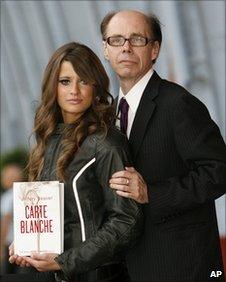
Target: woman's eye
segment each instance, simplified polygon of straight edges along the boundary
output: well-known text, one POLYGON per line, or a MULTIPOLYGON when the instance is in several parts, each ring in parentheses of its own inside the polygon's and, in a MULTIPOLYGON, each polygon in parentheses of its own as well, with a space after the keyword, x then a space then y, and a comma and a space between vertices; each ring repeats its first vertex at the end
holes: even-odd
POLYGON ((61 79, 63 80, 59 80, 59 84, 60 83, 65 86, 69 85, 70 81, 71 80, 65 79, 61 79))
POLYGON ((82 85, 87 85, 89 83, 86 81, 81 79, 80 82, 82 85))

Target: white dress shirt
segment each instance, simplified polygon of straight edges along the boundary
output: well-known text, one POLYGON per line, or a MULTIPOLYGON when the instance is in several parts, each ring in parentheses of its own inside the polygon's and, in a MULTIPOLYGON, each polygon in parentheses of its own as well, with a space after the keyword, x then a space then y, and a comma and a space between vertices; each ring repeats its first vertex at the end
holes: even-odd
POLYGON ((117 107, 117 111, 118 115, 117 115, 119 119, 116 120, 116 126, 120 128, 120 113, 118 113, 118 108, 121 98, 124 97, 129 105, 128 118, 127 133, 127 137, 129 138, 131 130, 136 113, 138 107, 143 93, 145 88, 153 73, 153 69, 151 68, 137 83, 133 86, 127 94, 123 94, 122 90, 120 87, 119 93, 117 107))

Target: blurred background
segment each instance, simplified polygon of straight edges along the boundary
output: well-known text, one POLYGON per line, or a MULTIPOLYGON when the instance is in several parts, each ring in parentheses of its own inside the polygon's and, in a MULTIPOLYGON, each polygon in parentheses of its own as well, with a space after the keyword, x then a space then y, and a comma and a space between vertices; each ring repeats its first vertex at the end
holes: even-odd
MULTIPOLYGON (((116 77, 103 57, 102 44, 99 25, 103 17, 111 10, 126 9, 134 9, 148 13, 153 12, 158 16, 162 24, 163 40, 160 56, 156 63, 155 68, 161 77, 174 81, 182 85, 201 100, 207 107, 213 119, 219 127, 225 141, 225 21, 225 1, 1 1, 1 160, 19 150, 24 157, 29 147, 28 138, 33 126, 34 112, 40 96, 40 88, 43 71, 52 53, 60 46, 71 41, 79 41, 89 46, 100 58, 110 76, 111 84, 111 92, 115 97, 119 91, 116 77)), ((216 201, 219 229, 223 246, 226 235, 225 211, 225 195, 216 201)), ((3 196, 6 192, 1 184, 1 192, 3 196)), ((4 162, 1 162, 1 172, 5 166, 4 162)), ((1 246, 8 243, 3 240, 1 246)), ((1 211, 1 226, 3 221, 1 211)), ((13 158, 12 163, 16 163, 13 158)))

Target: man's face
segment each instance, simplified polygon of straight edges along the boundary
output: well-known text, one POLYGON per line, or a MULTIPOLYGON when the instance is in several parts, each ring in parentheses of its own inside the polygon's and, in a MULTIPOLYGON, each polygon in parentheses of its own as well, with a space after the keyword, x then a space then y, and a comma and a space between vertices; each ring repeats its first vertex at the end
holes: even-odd
MULTIPOLYGON (((146 46, 138 47, 133 47, 127 40, 123 46, 111 46, 104 40, 104 47, 105 57, 110 63, 112 67, 121 80, 132 80, 136 83, 139 79, 145 75, 148 70, 152 67, 152 60, 157 58, 159 50, 159 46, 158 42, 149 42, 146 46)), ((106 38, 113 36, 122 36, 126 38, 130 38, 131 36, 138 35, 145 37, 152 40, 152 36, 150 33, 150 29, 143 15, 137 12, 129 11, 124 11, 117 14, 111 19, 107 27, 106 34, 106 38)))

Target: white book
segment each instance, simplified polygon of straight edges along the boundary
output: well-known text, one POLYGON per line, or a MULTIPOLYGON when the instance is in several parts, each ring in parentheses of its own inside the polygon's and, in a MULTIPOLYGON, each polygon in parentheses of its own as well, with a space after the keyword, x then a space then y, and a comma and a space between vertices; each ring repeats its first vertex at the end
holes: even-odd
POLYGON ((57 253, 59 254, 63 252, 64 216, 64 184, 57 181, 39 181, 37 182, 14 182, 13 187, 14 200, 13 198, 14 208, 14 253, 23 256, 30 256, 32 252, 45 253, 57 253))

